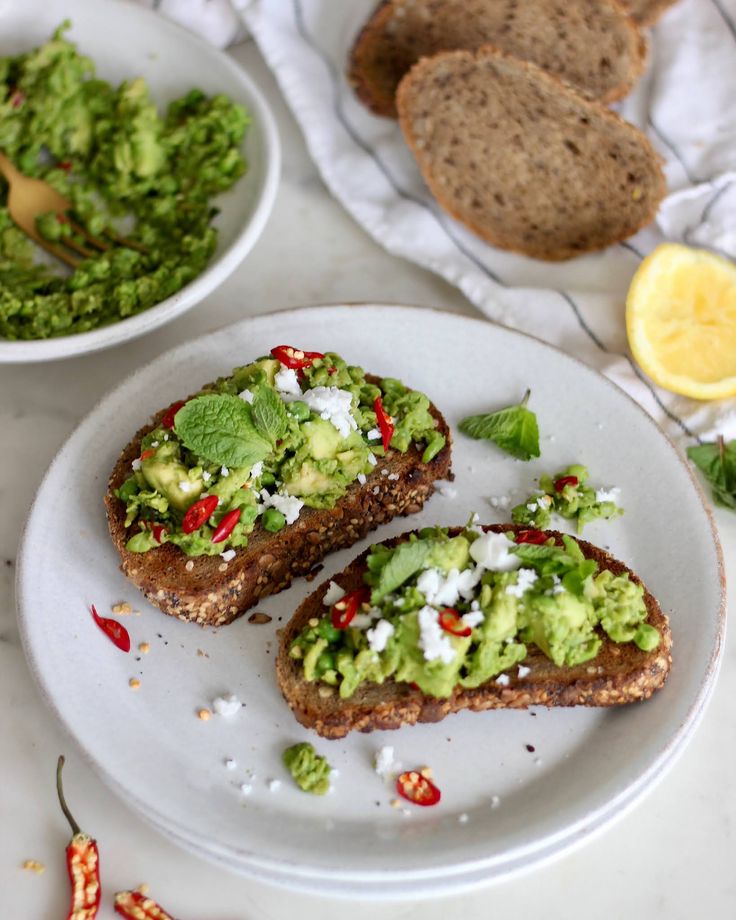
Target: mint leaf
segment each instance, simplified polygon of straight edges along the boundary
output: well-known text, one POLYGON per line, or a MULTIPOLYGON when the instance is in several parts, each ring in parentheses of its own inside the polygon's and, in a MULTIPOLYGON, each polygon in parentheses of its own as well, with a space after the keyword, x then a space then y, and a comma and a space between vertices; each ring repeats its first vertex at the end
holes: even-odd
POLYGON ((190 400, 177 413, 175 419, 175 432, 186 448, 202 459, 231 468, 248 467, 266 458, 271 451, 271 445, 256 429, 249 406, 237 396, 225 394, 206 394, 190 400))
POLYGON ((251 406, 252 418, 258 432, 265 438, 273 444, 284 437, 288 428, 288 421, 286 407, 276 391, 268 385, 262 385, 257 388, 251 406))
POLYGON ((716 504, 736 511, 736 440, 727 443, 720 437, 717 442, 705 443, 688 449, 687 454, 690 459, 710 483, 712 487, 713 498, 716 504))
POLYGON ((473 438, 490 440, 500 448, 518 459, 527 460, 540 456, 539 433, 536 415, 526 407, 530 394, 528 390, 521 403, 490 413, 466 417, 459 424, 460 431, 473 438))
POLYGON ((395 590, 403 584, 413 575, 422 569, 434 544, 427 541, 408 541, 398 545, 393 551, 383 567, 378 573, 378 577, 371 594, 371 602, 376 605, 388 594, 395 590))

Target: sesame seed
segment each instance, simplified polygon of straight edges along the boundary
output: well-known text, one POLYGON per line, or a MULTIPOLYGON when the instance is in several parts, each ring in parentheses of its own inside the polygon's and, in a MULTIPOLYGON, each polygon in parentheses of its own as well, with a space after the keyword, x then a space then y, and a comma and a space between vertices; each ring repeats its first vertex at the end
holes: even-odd
POLYGON ((147 642, 141 642, 138 647, 139 651, 144 654, 147 654, 150 650, 150 644, 147 642))
POLYGON ((129 687, 134 690, 139 689, 141 684, 140 680, 136 678, 131 678, 129 681, 129 687))
POLYGON ((211 712, 207 709, 203 708, 198 711, 197 715, 200 720, 205 721, 209 720, 211 717, 211 712))

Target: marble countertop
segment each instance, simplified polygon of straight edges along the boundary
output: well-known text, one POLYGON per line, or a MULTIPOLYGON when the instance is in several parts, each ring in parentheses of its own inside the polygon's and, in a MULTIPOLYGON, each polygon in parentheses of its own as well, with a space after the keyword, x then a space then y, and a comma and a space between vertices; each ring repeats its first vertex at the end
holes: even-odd
MULTIPOLYGON (((303 141, 254 45, 247 42, 232 51, 264 89, 276 114, 284 149, 283 176, 275 208, 261 239, 243 264, 208 300, 175 322, 139 340, 93 356, 39 366, 0 367, 0 422, 3 447, 0 480, 0 683, 5 701, 0 719, 0 823, 0 890, 3 896, 2 916, 22 920, 58 920, 69 902, 63 855, 69 832, 59 814, 53 784, 55 761, 61 750, 68 753, 67 785, 80 821, 104 845, 103 882, 107 892, 144 883, 179 920, 268 920, 300 914, 303 920, 341 920, 347 907, 355 920, 381 915, 384 920, 438 920, 448 912, 471 920, 493 913, 509 916, 543 915, 549 920, 602 918, 677 918, 733 916, 736 905, 736 785, 732 760, 736 752, 736 724, 730 703, 736 696, 736 648, 729 636, 714 696, 689 746, 645 799, 585 845, 531 872, 451 900, 349 905, 334 899, 289 893, 227 872, 176 848, 119 801, 89 768, 42 701, 23 656, 15 615, 14 568, 19 536, 37 486, 57 450, 99 397, 132 371, 174 345, 243 317, 305 304, 368 301, 419 304, 477 316, 461 294, 433 276, 380 250, 327 193, 308 157, 303 141), (43 862, 46 871, 38 875, 21 867, 27 858, 43 862)), ((715 515, 722 541, 729 584, 736 578, 736 514, 718 510, 715 515)), ((114 917, 108 900, 98 915, 104 920, 114 917)))

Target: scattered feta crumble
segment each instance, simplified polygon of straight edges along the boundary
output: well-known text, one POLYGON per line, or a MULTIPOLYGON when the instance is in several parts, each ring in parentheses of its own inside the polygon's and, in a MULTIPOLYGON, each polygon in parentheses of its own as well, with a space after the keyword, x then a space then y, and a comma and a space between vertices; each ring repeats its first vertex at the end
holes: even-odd
POLYGON ((444 664, 448 664, 454 660, 456 653, 447 635, 443 633, 438 621, 438 611, 428 605, 421 608, 418 613, 418 620, 420 629, 419 646, 423 651, 425 660, 430 661, 440 659, 444 664))
POLYGON ((394 759, 394 747, 389 745, 381 747, 377 752, 375 757, 374 764, 375 772, 384 780, 390 779, 392 775, 399 772, 401 768, 401 764, 394 759))
POLYGON ((441 495, 449 499, 455 499, 457 496, 457 489, 455 488, 448 482, 444 482, 436 483, 436 491, 441 495))
POLYGON ((213 700, 212 707, 216 714, 229 718, 236 715, 242 707, 241 701, 233 694, 222 697, 218 697, 213 700))
POLYGON ((240 398, 249 404, 252 404, 254 399, 254 394, 250 390, 246 389, 238 394, 240 398))
POLYGON ((228 770, 234 770, 237 765, 236 761, 232 758, 226 758, 224 762, 225 766, 228 770))
POLYGON ((234 558, 236 554, 235 550, 231 548, 220 553, 221 558, 226 562, 230 561, 234 558))
POLYGON ((302 390, 295 370, 283 367, 274 375, 274 384, 276 389, 282 397, 290 397, 293 399, 302 399, 302 390))
POLYGON ((321 602, 326 606, 332 606, 344 597, 346 593, 344 589, 338 584, 335 581, 331 580, 321 602))
POLYGON ((501 801, 500 797, 497 795, 492 795, 491 800, 491 807, 495 809, 496 808, 500 805, 501 801))
POLYGON ((382 436, 380 431, 378 428, 374 428, 365 435, 368 440, 380 440, 382 436))
POLYGON ((522 568, 518 570, 517 579, 517 583, 506 586, 505 593, 520 599, 539 578, 535 570, 528 568, 522 568))
POLYGON ((253 786, 252 788, 252 783, 245 782, 240 785, 240 792, 244 795, 250 795, 252 792, 253 786))
POLYGON ((502 496, 492 496, 488 498, 490 504, 494 509, 507 510, 511 503, 511 497, 504 495, 502 496))
POLYGON ((503 673, 498 676, 495 681, 496 684, 502 686, 508 686, 510 682, 510 678, 507 674, 503 673))
POLYGON ((469 818, 468 814, 466 813, 461 813, 458 817, 458 821, 460 824, 464 824, 468 822, 469 818))
POLYGON ((445 576, 436 568, 428 569, 422 572, 417 581, 417 588, 424 596, 429 605, 454 607, 460 597, 470 599, 482 573, 476 566, 461 571, 452 568, 445 576))
POLYGON ((595 498, 598 503, 609 502, 618 503, 621 489, 617 487, 613 487, 608 489, 602 488, 597 489, 595 493, 595 498))
POLYGON ((516 547, 515 543, 507 538, 503 533, 484 532, 472 544, 470 548, 470 556, 481 566, 492 571, 511 571, 521 567, 521 559, 509 550, 516 547))
POLYGON ((389 638, 394 634, 395 630, 394 625, 385 619, 381 619, 374 628, 369 628, 366 633, 366 637, 370 648, 375 652, 381 653, 385 648, 389 638))
POLYGON ((252 467, 249 476, 251 479, 255 479, 261 476, 263 468, 263 461, 257 461, 252 467))
POLYGON ((485 617, 481 610, 474 610, 464 614, 461 618, 464 625, 470 628, 473 628, 479 625, 484 621, 485 617))
POLYGON ((282 784, 281 780, 277 779, 272 779, 268 781, 268 788, 270 792, 277 792, 280 788, 282 784))
POLYGON ((371 452, 369 452, 368 455, 368 460, 371 465, 374 466, 377 464, 377 459, 375 455, 371 452))
POLYGON ((519 678, 523 678, 527 676, 530 672, 532 668, 526 667, 528 666, 519 665, 517 675, 519 678))
POLYGON ((133 470, 136 471, 140 470, 141 466, 141 462, 140 458, 137 458, 133 460, 131 465, 133 470))
POLYGON ((351 430, 356 430, 358 426, 351 410, 353 396, 349 391, 334 387, 317 386, 300 394, 302 400, 316 413, 324 420, 329 421, 343 437, 347 437, 351 430))
POLYGON ((357 476, 357 480, 361 485, 365 485, 367 481, 367 476, 363 473, 359 473, 357 476))
POLYGON ((179 490, 185 493, 190 492, 193 486, 191 482, 187 480, 183 480, 178 483, 179 490))
POLYGON ((205 470, 202 473, 202 478, 204 482, 209 482, 211 479, 211 473, 205 470))
POLYGON ((264 510, 269 507, 274 507, 284 515, 287 524, 293 524, 298 518, 301 510, 304 504, 302 500, 294 496, 285 495, 280 493, 270 494, 267 490, 263 489, 260 494, 262 505, 260 510, 264 510))
POLYGON ((227 477, 231 474, 230 473, 229 469, 227 467, 223 465, 221 468, 220 473, 222 477, 227 477))

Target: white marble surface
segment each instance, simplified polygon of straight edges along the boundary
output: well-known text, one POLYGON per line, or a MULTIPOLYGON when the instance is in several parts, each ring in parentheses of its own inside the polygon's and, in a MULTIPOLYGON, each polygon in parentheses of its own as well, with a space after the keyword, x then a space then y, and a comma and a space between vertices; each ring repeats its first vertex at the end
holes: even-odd
MULTIPOLYGON (((67 791, 80 823, 97 837, 102 851, 103 886, 109 892, 147 882, 152 892, 179 920, 270 920, 299 914, 302 920, 342 920, 347 909, 355 920, 381 915, 384 920, 438 920, 448 914, 473 920, 494 914, 523 917, 533 914, 555 920, 602 918, 652 918, 733 917, 736 913, 736 784, 735 775, 736 731, 732 700, 736 697, 736 645, 728 636, 721 673, 712 701, 690 745, 653 791, 628 814, 583 847, 533 872, 454 899, 374 905, 297 895, 229 874, 182 851, 158 835, 112 795, 85 763, 42 702, 24 660, 16 624, 13 589, 14 565, 20 531, 39 481, 58 448, 100 395, 131 371, 172 346, 241 317, 309 303, 372 300, 437 306, 471 315, 475 312, 459 293, 428 274, 381 251, 328 196, 306 154, 303 142, 255 48, 248 42, 233 51, 264 88, 276 112, 284 147, 283 179, 276 206, 265 233, 245 263, 208 301, 171 325, 140 340, 94 356, 41 366, 0 368, 0 509, 0 682, 4 699, 0 719, 0 868, 1 916, 18 920, 59 920, 69 903, 63 856, 69 833, 56 804, 53 776, 57 754, 67 752, 67 791), (39 876, 21 867, 29 857, 41 861, 47 869, 39 876)), ((730 583, 736 575, 736 514, 716 511, 730 583)), ((114 917, 108 897, 98 915, 104 920, 114 917)), ((663 527, 653 526, 653 539, 664 538, 663 527)), ((64 521, 48 522, 63 535, 64 521)))

